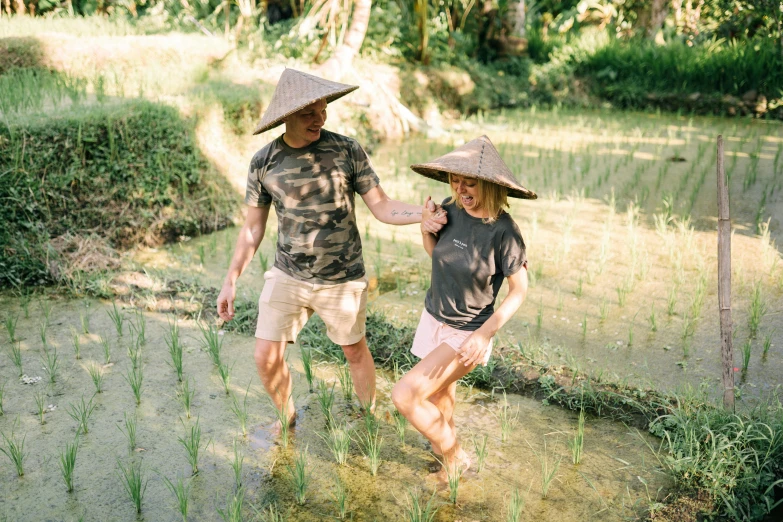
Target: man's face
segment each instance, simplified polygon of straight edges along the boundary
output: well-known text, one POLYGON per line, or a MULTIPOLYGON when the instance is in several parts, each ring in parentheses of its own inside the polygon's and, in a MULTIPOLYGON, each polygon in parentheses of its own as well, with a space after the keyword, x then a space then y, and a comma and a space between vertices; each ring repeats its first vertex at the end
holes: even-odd
POLYGON ((286 126, 285 137, 285 141, 293 147, 298 148, 304 147, 316 141, 320 138, 321 129, 325 123, 327 115, 326 110, 327 104, 325 100, 319 100, 283 119, 286 126))

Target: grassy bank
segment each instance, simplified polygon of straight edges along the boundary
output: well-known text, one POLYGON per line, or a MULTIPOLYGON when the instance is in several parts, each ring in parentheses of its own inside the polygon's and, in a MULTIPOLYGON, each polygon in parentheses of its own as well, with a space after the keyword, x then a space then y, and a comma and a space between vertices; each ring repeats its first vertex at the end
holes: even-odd
POLYGON ((194 144, 194 123, 186 119, 173 107, 141 101, 124 101, 120 103, 60 109, 55 116, 44 112, 11 114, 0 128, 0 171, 3 175, 0 196, 4 202, 0 214, 5 226, 0 234, 0 241, 4 246, 0 259, 0 287, 17 287, 54 282, 71 274, 73 263, 84 263, 84 256, 91 255, 99 267, 110 267, 114 249, 125 249, 138 244, 154 245, 185 235, 191 236, 224 227, 230 222, 237 208, 237 196, 205 159, 194 144))

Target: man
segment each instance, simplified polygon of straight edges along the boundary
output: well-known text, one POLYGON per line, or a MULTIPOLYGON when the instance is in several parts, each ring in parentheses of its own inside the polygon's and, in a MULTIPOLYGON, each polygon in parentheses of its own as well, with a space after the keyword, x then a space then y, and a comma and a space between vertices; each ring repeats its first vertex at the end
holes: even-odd
MULTIPOLYGON (((349 365, 356 393, 362 406, 373 409, 375 400, 375 368, 365 337, 367 283, 362 259, 361 242, 354 214, 354 194, 359 193, 375 218, 385 223, 400 225, 419 223, 422 218, 422 207, 391 200, 384 192, 365 152, 355 140, 324 130, 327 104, 359 87, 332 82, 287 68, 277 86, 272 100, 254 134, 258 134, 284 123, 285 133, 258 151, 251 160, 245 201, 249 208, 245 222, 239 234, 234 255, 217 302, 219 316, 227 322, 233 318, 237 279, 250 262, 264 235, 270 206, 273 202, 278 218, 278 237, 274 267, 265 274, 265 284, 259 300, 259 317, 256 333, 255 362, 264 387, 281 415, 291 426, 296 420, 291 378, 284 356, 286 345, 294 341, 313 311, 325 321, 328 338, 342 347, 349 365)), ((445 216, 437 216, 426 221, 424 226, 436 233, 445 223, 445 216)), ((431 211, 435 208, 428 198, 426 204, 431 211)))

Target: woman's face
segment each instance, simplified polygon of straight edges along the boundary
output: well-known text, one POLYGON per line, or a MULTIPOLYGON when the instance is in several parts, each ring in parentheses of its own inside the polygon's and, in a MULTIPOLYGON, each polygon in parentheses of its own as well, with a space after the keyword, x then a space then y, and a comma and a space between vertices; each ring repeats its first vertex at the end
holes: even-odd
POLYGON ((478 198, 478 182, 476 179, 463 177, 458 175, 452 174, 451 177, 451 186, 457 196, 460 200, 462 206, 468 211, 477 211, 480 207, 480 202, 478 198))

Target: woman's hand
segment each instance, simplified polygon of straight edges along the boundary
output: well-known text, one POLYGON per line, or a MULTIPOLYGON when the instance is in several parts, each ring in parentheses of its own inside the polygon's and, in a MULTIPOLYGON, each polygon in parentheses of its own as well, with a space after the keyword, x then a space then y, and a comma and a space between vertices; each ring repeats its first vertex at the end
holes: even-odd
POLYGON ((428 196, 423 206, 421 229, 422 233, 437 235, 447 222, 446 212, 438 205, 433 202, 429 196, 428 196))
POLYGON ((473 332, 463 343, 461 347, 457 351, 459 355, 459 362, 467 366, 472 366, 483 362, 490 345, 491 336, 487 335, 480 329, 473 332))

